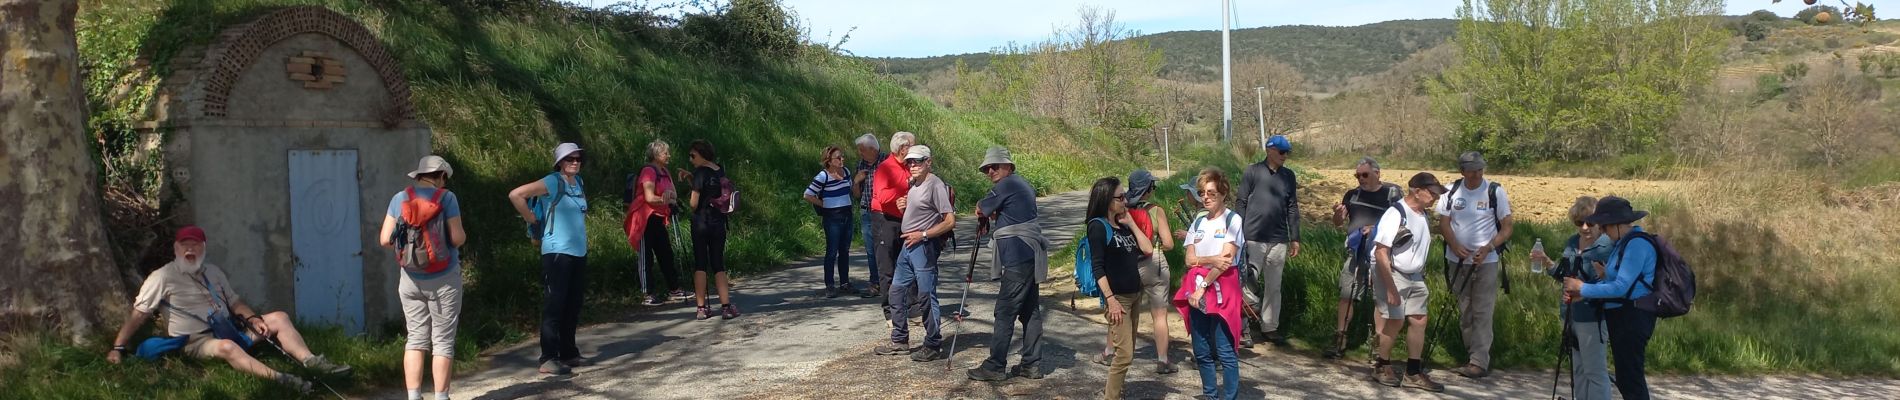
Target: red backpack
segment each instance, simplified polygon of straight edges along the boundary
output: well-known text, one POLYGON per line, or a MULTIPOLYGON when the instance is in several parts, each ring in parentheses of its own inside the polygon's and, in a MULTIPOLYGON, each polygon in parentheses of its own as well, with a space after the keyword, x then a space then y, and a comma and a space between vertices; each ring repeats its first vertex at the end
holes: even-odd
POLYGON ((401 203, 398 224, 392 241, 396 247, 398 264, 406 271, 423 274, 442 272, 452 263, 452 254, 444 218, 439 218, 442 213, 441 199, 449 190, 438 188, 431 198, 418 197, 413 186, 406 189, 407 199, 401 203))

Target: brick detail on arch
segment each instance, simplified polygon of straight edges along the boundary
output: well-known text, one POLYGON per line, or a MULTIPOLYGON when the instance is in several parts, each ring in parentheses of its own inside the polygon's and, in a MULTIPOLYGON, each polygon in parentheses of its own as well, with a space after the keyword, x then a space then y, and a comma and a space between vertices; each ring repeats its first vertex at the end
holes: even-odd
POLYGON ((416 114, 410 99, 410 91, 399 65, 373 33, 348 17, 325 8, 312 6, 298 6, 275 11, 249 22, 228 28, 220 33, 215 45, 208 49, 203 61, 203 115, 209 117, 225 117, 230 92, 241 74, 253 64, 263 51, 278 42, 298 34, 317 33, 332 37, 357 51, 380 78, 389 92, 391 103, 402 120, 414 119, 416 114))

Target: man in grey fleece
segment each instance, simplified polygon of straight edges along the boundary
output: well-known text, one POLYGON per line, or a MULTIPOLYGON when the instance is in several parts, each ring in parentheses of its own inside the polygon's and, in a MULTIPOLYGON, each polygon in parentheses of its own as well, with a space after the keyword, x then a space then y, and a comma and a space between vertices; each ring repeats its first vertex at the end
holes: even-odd
POLYGON ((1001 147, 991 147, 979 169, 995 184, 990 192, 978 204, 979 236, 990 227, 988 221, 995 220, 995 226, 990 243, 993 253, 991 274, 1002 281, 995 304, 989 356, 979 367, 966 371, 969 379, 983 381, 1000 381, 1016 375, 1035 380, 1043 377, 1039 364, 1044 314, 1039 305, 1039 283, 1047 279, 1047 255, 1050 245, 1041 232, 1035 191, 1025 179, 1015 173, 1015 166, 1007 150, 1001 147), (1023 325, 1020 363, 1005 374, 1005 367, 1016 322, 1023 325))
MULTIPOLYGON (((1261 275, 1264 285, 1259 297, 1260 332, 1265 332, 1265 340, 1275 344, 1285 344, 1285 336, 1278 331, 1281 306, 1281 282, 1287 258, 1297 257, 1300 251, 1298 185, 1294 172, 1284 166, 1291 149, 1290 141, 1284 136, 1274 135, 1264 144, 1266 156, 1263 161, 1248 166, 1243 173, 1236 201, 1236 205, 1243 218, 1243 236, 1246 240, 1245 254, 1247 263, 1261 275)), ((1243 335, 1243 343, 1250 344, 1252 335, 1243 335)))

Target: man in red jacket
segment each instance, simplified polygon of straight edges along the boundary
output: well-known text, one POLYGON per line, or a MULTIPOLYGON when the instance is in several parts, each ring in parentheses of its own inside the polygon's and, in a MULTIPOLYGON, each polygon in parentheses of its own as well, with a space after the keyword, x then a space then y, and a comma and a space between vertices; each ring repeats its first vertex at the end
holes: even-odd
MULTIPOLYGON (((887 158, 877 166, 872 185, 871 209, 873 214, 872 227, 876 247, 873 251, 876 257, 879 274, 875 283, 878 292, 882 294, 884 311, 888 315, 892 310, 890 289, 896 268, 896 261, 902 246, 902 221, 904 213, 904 201, 910 189, 910 172, 898 155, 887 158)), ((901 131, 891 135, 890 146, 892 155, 906 154, 916 142, 915 134, 901 131)), ((911 293, 912 299, 917 294, 911 293)))

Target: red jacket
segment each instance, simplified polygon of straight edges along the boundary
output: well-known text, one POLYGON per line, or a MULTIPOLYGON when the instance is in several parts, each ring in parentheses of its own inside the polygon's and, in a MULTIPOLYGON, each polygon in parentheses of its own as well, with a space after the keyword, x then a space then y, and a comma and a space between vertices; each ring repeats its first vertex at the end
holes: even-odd
POLYGON ((893 154, 878 165, 872 187, 873 192, 871 210, 888 216, 901 218, 905 212, 902 208, 897 207, 897 199, 907 196, 909 188, 910 172, 899 155, 893 154))

